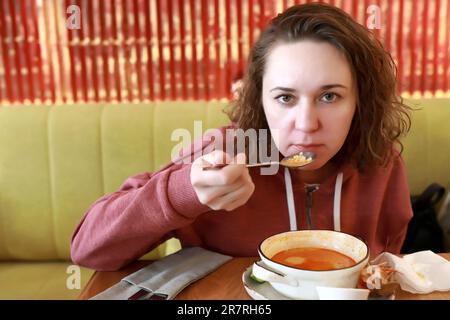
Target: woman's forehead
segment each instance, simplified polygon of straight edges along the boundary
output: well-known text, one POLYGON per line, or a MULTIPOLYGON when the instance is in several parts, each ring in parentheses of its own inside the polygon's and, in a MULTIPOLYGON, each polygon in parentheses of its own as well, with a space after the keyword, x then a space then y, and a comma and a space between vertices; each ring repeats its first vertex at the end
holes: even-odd
POLYGON ((338 83, 350 88, 352 84, 352 79, 350 66, 346 58, 340 51, 330 44, 322 42, 306 40, 289 43, 281 43, 274 46, 268 55, 265 67, 264 78, 265 85, 273 86, 272 85, 288 87, 309 87, 313 88, 332 83, 338 83))

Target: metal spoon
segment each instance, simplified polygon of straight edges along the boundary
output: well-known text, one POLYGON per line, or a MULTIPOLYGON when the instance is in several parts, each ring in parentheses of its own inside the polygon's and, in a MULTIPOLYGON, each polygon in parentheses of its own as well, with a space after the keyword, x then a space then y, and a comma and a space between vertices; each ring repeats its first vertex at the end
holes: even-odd
MULTIPOLYGON (((246 164, 246 167, 257 167, 275 165, 277 164, 283 166, 290 168, 299 168, 307 165, 311 163, 315 160, 316 155, 312 152, 308 152, 300 152, 290 156, 284 158, 280 161, 273 161, 258 163, 250 164, 246 164)), ((214 165, 210 163, 203 159, 204 167, 203 165, 203 170, 218 168, 222 168, 228 164, 218 164, 214 165)))

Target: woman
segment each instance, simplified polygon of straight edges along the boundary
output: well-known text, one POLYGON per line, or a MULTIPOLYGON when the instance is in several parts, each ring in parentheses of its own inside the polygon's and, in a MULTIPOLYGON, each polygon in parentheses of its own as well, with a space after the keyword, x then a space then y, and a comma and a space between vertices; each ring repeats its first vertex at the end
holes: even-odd
MULTIPOLYGON (((214 251, 235 256, 255 256, 260 242, 268 236, 292 229, 334 229, 361 237, 368 243, 373 257, 383 251, 399 253, 412 213, 404 164, 400 156, 398 139, 409 130, 409 109, 396 94, 395 66, 390 56, 370 33, 340 9, 325 4, 307 4, 292 7, 274 18, 255 44, 250 55, 241 93, 238 100, 229 113, 232 125, 219 131, 224 135, 226 129, 269 129, 272 134, 269 144, 274 142, 281 158, 305 150, 317 154, 314 162, 300 170, 279 168, 273 175, 262 175, 260 169, 246 168, 246 154, 229 155, 219 148, 205 155, 197 156, 192 164, 174 161, 158 172, 140 174, 128 179, 118 192, 102 197, 90 207, 74 234, 71 248, 72 258, 75 263, 98 270, 116 270, 138 258, 172 236, 178 238, 183 246, 201 246, 214 251), (314 204, 310 217, 305 212, 307 189, 309 195, 314 191, 314 204), (205 163, 219 163, 225 158, 227 165, 218 169, 204 170, 205 163)), ((205 136, 199 148, 192 148, 183 160, 212 145, 210 137, 205 136)))

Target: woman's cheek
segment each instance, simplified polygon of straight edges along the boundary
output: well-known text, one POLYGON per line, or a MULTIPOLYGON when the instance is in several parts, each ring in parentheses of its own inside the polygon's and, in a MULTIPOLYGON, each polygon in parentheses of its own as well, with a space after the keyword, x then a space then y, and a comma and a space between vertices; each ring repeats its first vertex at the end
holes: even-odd
POLYGON ((288 149, 289 149, 288 140, 289 142, 288 136, 289 138, 289 131, 285 129, 276 129, 276 134, 273 134, 272 136, 279 151, 284 157, 291 155, 291 154, 288 149))
POLYGON ((287 152, 288 146, 287 144, 289 133, 285 126, 284 127, 277 122, 275 121, 269 121, 268 119, 268 124, 270 129, 270 133, 271 137, 275 144, 275 145, 279 152, 285 156, 287 156, 287 152))

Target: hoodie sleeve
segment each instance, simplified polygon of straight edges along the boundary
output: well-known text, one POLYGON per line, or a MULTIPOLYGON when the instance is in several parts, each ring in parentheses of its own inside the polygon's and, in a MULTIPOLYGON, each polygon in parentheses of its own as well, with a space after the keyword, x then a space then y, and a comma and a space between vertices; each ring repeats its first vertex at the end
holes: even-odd
POLYGON ((73 262, 79 265, 101 271, 117 270, 140 257, 151 250, 164 241, 173 236, 175 230, 191 224, 197 216, 211 209, 200 203, 190 182, 190 174, 191 164, 185 164, 182 160, 189 156, 192 160, 200 155, 198 151, 204 150, 211 145, 211 137, 205 136, 200 139, 202 144, 195 143, 182 151, 179 158, 157 172, 153 173, 142 173, 127 179, 118 191, 102 197, 90 206, 73 234, 71 244, 71 255, 73 262))
POLYGON ((381 225, 385 226, 379 230, 383 233, 386 232, 384 239, 386 239, 385 246, 385 251, 396 254, 400 253, 406 234, 409 222, 413 215, 413 212, 411 203, 406 170, 403 160, 400 155, 397 155, 394 160, 383 203, 383 209, 384 217, 386 222, 381 225))

